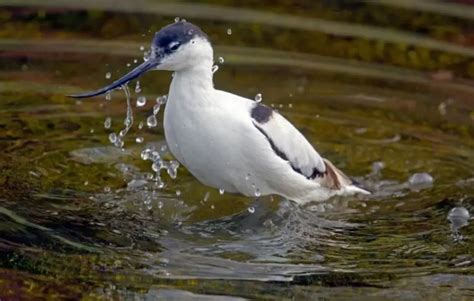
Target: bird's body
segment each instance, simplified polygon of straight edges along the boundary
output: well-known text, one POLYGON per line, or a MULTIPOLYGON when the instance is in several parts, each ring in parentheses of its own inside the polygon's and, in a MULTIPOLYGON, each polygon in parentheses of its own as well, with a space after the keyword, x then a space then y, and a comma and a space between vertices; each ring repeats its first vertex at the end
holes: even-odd
POLYGON ((158 62, 145 63, 111 85, 95 93, 79 95, 83 97, 96 95, 138 76, 145 71, 155 68, 174 71, 164 115, 164 127, 166 140, 171 153, 203 184, 229 192, 252 196, 275 194, 283 196, 300 203, 325 200, 332 196, 368 192, 353 185, 352 181, 336 168, 327 160, 322 158, 297 129, 277 112, 255 101, 215 89, 212 80, 213 51, 206 35, 195 26, 189 23, 179 22, 166 27, 156 34, 152 48, 160 58, 158 62), (181 50, 173 50, 177 43, 181 50))

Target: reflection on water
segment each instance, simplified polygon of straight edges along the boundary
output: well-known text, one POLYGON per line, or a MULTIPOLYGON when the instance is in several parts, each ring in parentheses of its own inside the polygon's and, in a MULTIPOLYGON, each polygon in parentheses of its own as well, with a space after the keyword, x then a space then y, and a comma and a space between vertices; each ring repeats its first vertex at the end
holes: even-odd
POLYGON ((57 0, 4 2, 12 7, 0 9, 6 27, 0 30, 0 60, 4 63, 0 75, 0 189, 0 298, 14 296, 26 299, 46 297, 141 299, 188 299, 291 298, 295 299, 372 297, 393 299, 473 297, 473 231, 471 216, 474 209, 473 94, 471 65, 473 61, 471 6, 461 6, 452 2, 369 1, 359 4, 318 2, 301 7, 275 2, 271 8, 258 4, 252 9, 243 2, 240 8, 203 4, 149 2, 118 5, 109 1, 77 3, 57 0), (177 14, 204 27, 216 45, 216 86, 270 105, 289 118, 322 153, 373 193, 369 196, 342 198, 300 206, 279 197, 246 198, 211 189, 199 183, 167 153, 163 135, 162 112, 171 75, 155 71, 126 89, 92 100, 75 102, 63 96, 71 92, 94 89, 118 76, 141 61, 151 30, 172 21, 177 14))

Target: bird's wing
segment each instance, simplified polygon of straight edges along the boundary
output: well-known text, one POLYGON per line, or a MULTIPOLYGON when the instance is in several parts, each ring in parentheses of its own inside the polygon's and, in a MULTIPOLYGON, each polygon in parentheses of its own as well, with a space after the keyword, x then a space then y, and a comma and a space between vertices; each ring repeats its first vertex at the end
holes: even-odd
POLYGON ((261 104, 255 104, 252 108, 250 113, 255 127, 263 134, 270 144, 274 152, 282 159, 288 161, 294 171, 299 173, 310 179, 321 178, 326 174, 327 167, 323 159, 306 139, 292 124, 277 112, 266 106, 261 104))

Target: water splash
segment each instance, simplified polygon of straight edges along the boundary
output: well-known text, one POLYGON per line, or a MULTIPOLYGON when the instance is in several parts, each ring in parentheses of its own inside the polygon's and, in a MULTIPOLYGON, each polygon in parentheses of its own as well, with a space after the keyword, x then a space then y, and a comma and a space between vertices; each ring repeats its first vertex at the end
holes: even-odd
POLYGON ((254 98, 257 103, 261 102, 262 100, 262 95, 263 94, 259 93, 257 94, 256 94, 255 98, 254 98))
POLYGON ((167 172, 169 176, 173 179, 176 179, 177 175, 177 171, 179 167, 179 163, 177 161, 173 160, 171 161, 170 161, 167 168, 167 172))
POLYGON ((137 79, 135 89, 135 93, 137 93, 137 94, 141 92, 142 91, 141 88, 140 83, 137 79))
POLYGON ((152 128, 157 126, 157 119, 155 115, 150 115, 147 119, 147 124, 149 128, 152 128))
POLYGON ((110 129, 111 127, 112 120, 111 117, 106 117, 105 121, 104 122, 104 128, 106 129, 110 129))
POLYGON ((408 179, 408 183, 412 186, 423 186, 430 185, 432 184, 434 180, 432 176, 430 174, 426 173, 415 173, 408 179))
POLYGON ((223 57, 219 57, 218 60, 219 63, 222 64, 223 64, 225 60, 224 59, 223 57))
POLYGON ((450 221, 451 225, 451 230, 454 241, 460 241, 464 239, 464 238, 459 231, 459 229, 468 225, 469 224, 470 214, 468 210, 466 208, 462 207, 453 207, 448 214, 447 219, 450 221))
POLYGON ((143 107, 146 103, 147 102, 146 97, 142 96, 141 96, 137 98, 136 102, 136 106, 139 107, 143 107))
POLYGON ((214 73, 217 72, 219 68, 219 66, 218 65, 214 65, 211 70, 213 74, 214 73))

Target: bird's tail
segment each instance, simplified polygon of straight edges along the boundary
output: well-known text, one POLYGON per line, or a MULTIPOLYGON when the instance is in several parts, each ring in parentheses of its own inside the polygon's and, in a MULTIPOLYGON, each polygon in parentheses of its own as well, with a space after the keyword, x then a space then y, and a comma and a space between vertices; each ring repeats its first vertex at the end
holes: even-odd
POLYGON ((323 159, 325 163, 326 167, 326 174, 323 178, 321 184, 332 189, 338 190, 342 192, 342 194, 355 194, 359 193, 364 194, 370 194, 370 192, 360 187, 358 183, 351 179, 336 167, 327 159, 323 159))

